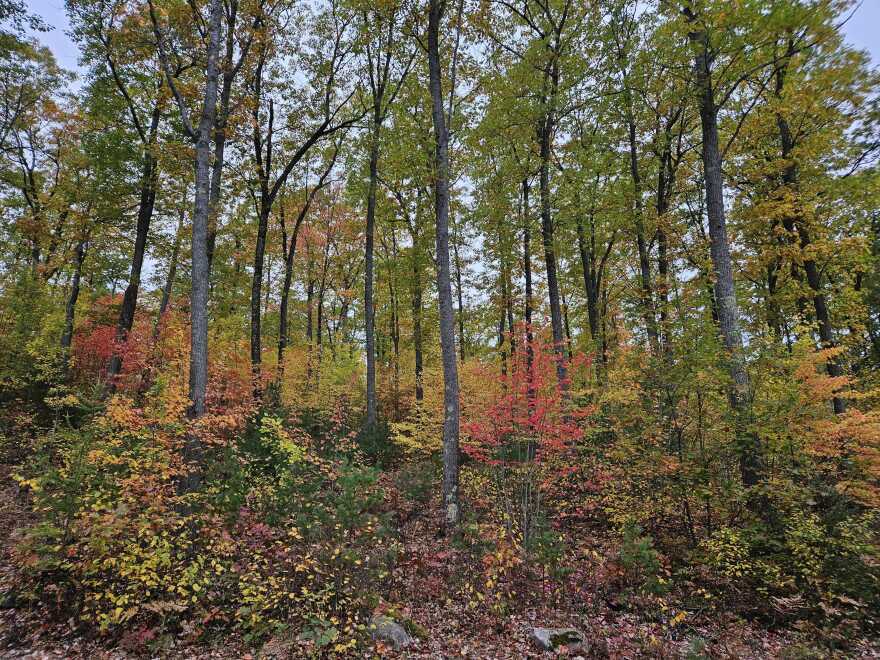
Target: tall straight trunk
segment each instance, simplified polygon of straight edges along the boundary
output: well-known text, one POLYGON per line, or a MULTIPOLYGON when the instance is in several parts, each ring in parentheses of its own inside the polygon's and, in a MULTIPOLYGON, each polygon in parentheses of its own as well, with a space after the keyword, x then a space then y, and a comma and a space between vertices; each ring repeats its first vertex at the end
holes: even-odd
POLYGON ((506 320, 504 310, 502 307, 498 328, 498 341, 497 348, 501 361, 501 375, 506 377, 507 371, 507 353, 505 349, 505 326, 506 320))
POLYGON ((413 256, 412 273, 413 281, 412 294, 413 338, 415 380, 415 393, 416 401, 422 401, 424 397, 423 376, 423 348, 422 325, 422 300, 423 296, 419 263, 416 254, 416 241, 413 240, 413 256))
POLYGON ((517 343, 515 335, 515 328, 513 306, 513 296, 510 267, 508 266, 504 276, 505 290, 505 301, 507 320, 507 328, 510 335, 510 354, 512 358, 515 354, 517 349, 517 343))
POLYGON ((364 300, 365 314, 366 376, 366 410, 365 429, 370 430, 376 427, 378 418, 376 385, 376 354, 375 331, 375 313, 373 296, 374 278, 374 256, 375 212, 378 176, 379 138, 381 119, 381 98, 376 101, 377 105, 374 109, 369 156, 369 182, 368 189, 365 246, 364 300))
POLYGON ((502 374, 507 374, 507 360, 508 354, 505 348, 506 340, 510 345, 510 357, 513 358, 514 354, 514 332, 512 318, 512 309, 509 274, 509 267, 504 257, 502 256, 501 263, 500 286, 500 292, 501 296, 499 308, 500 315, 499 322, 499 328, 498 347, 502 363, 502 374), (508 325, 507 329, 504 328, 507 323, 508 325))
POLYGON ((313 341, 314 313, 314 301, 315 281, 312 275, 310 263, 308 273, 308 277, 306 295, 306 338, 310 351, 313 341))
MULTIPOLYGON (((394 285, 394 278, 393 273, 389 273, 388 282, 391 316, 389 320, 389 329, 392 342, 394 375, 393 384, 393 400, 394 420, 399 422, 400 416, 400 326, 398 293, 394 285)), ((396 238, 392 228, 392 243, 393 247, 392 258, 392 263, 397 264, 397 251, 396 238)))
POLYGON ((157 92, 157 98, 153 109, 147 142, 144 146, 140 187, 141 186, 136 226, 136 234, 128 285, 125 291, 116 327, 115 341, 116 345, 108 367, 110 377, 120 374, 122 366, 122 356, 117 349, 125 342, 133 324, 147 240, 155 203, 157 178, 157 164, 154 153, 161 114, 161 95, 157 92))
POLYGON ((456 287, 458 310, 457 317, 459 334, 458 339, 460 361, 463 363, 466 357, 466 353, 464 327, 464 315, 461 260, 459 254, 459 244, 454 235, 453 248, 455 267, 456 287))
POLYGON ((505 331, 508 294, 505 276, 506 266, 502 256, 501 263, 501 272, 499 280, 500 291, 499 310, 498 337, 497 351, 501 360, 501 373, 504 377, 507 373, 507 352, 505 348, 506 337, 512 337, 512 333, 508 335, 505 331))
MULTIPOLYGON (((559 387, 565 393, 568 388, 563 323, 561 310, 554 237, 554 227, 551 213, 550 182, 551 141, 554 124, 553 112, 551 108, 545 108, 545 115, 541 120, 538 132, 540 152, 540 172, 539 179, 541 214, 541 229, 544 252, 554 348, 556 356, 556 371, 559 387)), ((555 84, 553 95, 555 96, 555 84)), ((545 105, 549 102, 545 100, 545 105)))
MULTIPOLYGON (((808 284, 813 293, 812 297, 813 305, 818 327, 819 338, 822 348, 834 348, 836 344, 834 338, 832 325, 826 299, 822 289, 821 274, 817 264, 812 258, 804 258, 804 270, 806 274, 808 284)), ((796 223, 802 254, 808 254, 811 241, 809 232, 802 217, 800 222, 796 223)), ((826 368, 829 375, 833 377, 840 377, 845 373, 837 357, 833 357, 827 361, 826 368)), ((846 403, 844 399, 836 395, 832 399, 834 414, 843 414, 846 410, 846 403)))
POLYGON ((653 290, 651 278, 650 259, 648 251, 643 209, 641 173, 639 169, 635 120, 632 115, 632 108, 628 106, 627 113, 630 171, 633 183, 634 197, 633 209, 640 268, 641 300, 643 316, 650 349, 656 350, 658 343, 658 334, 653 303, 653 290))
MULTIPOLYGON (((609 350, 608 333, 608 291, 607 286, 603 283, 601 289, 601 300, 600 313, 601 323, 600 327, 601 339, 601 360, 603 367, 607 367, 609 361, 608 354, 609 350)), ((616 328, 612 317, 611 321, 612 329, 616 328)))
POLYGON ((270 190, 269 178, 272 172, 273 153, 274 103, 271 97, 268 106, 267 134, 264 142, 259 119, 259 113, 262 97, 263 74, 265 63, 265 51, 258 61, 254 78, 254 96, 252 138, 253 151, 259 182, 259 195, 257 201, 258 220, 254 251, 250 304, 250 352, 252 388, 255 399, 262 397, 262 384, 261 305, 266 245, 269 219, 274 196, 270 190))
POLYGON ((65 310, 65 324, 60 343, 63 355, 63 367, 65 374, 69 371, 70 350, 74 328, 76 304, 80 293, 80 288, 82 268, 86 252, 86 239, 81 239, 77 244, 75 251, 75 268, 71 283, 71 288, 65 310))
POLYGON ((210 206, 207 246, 209 276, 215 250, 221 192, 222 172, 225 162, 225 149, 233 80, 250 47, 249 40, 240 56, 239 65, 234 65, 233 60, 235 49, 235 26, 238 4, 237 0, 233 0, 230 4, 229 24, 227 29, 222 79, 214 136, 214 154, 211 175, 209 208, 210 206))
MULTIPOLYGON (((149 2, 149 13, 157 43, 159 55, 168 84, 175 98, 185 132, 195 144, 195 194, 192 218, 192 241, 191 340, 189 383, 189 396, 191 404, 187 413, 190 419, 197 419, 205 415, 208 380, 208 317, 209 279, 208 236, 210 216, 211 160, 211 145, 217 117, 218 78, 220 74, 219 53, 224 7, 222 0, 211 0, 207 28, 206 69, 204 94, 201 113, 197 128, 192 127, 187 106, 174 81, 164 44, 164 40, 152 2, 149 2)), ((202 444, 196 433, 188 433, 183 456, 189 467, 178 483, 179 490, 184 494, 200 487, 203 452, 202 444)))
MULTIPOLYGON (((223 4, 221 0, 211 0, 207 51, 206 82, 203 108, 197 132, 195 190, 192 236, 191 344, 190 384, 191 418, 200 418, 206 411, 206 399, 208 379, 208 299, 209 285, 208 232, 210 208, 211 139, 216 119, 219 68, 218 55, 221 33, 221 22, 223 14, 223 4)), ((190 458, 201 459, 201 445, 193 435, 189 448, 190 458)), ((190 482, 194 486, 199 484, 190 482)))
POLYGON ((658 219, 657 239, 658 251, 657 257, 658 267, 658 278, 657 291, 659 306, 661 344, 665 353, 669 353, 670 345, 668 322, 669 288, 669 252, 668 239, 664 224, 664 219, 669 207, 669 196, 672 183, 669 179, 665 165, 665 158, 661 158, 661 164, 658 176, 658 187, 656 207, 658 219))
POLYGON ((323 286, 319 286, 317 294, 315 334, 316 352, 315 368, 316 378, 316 387, 320 379, 320 374, 323 350, 323 331, 322 327, 323 321, 323 299, 324 293, 323 286))
MULTIPOLYGON (((207 248, 209 275, 213 264, 218 226, 222 176, 222 171, 225 160, 225 153, 226 133, 224 120, 223 128, 218 128, 215 134, 214 154, 212 166, 210 201, 210 209, 207 248)), ((221 96, 221 104, 228 106, 228 99, 224 102, 221 96)))
POLYGON ((565 298, 564 291, 561 296, 562 300, 562 305, 567 354, 570 363, 573 359, 573 353, 572 338, 568 310, 568 305, 565 298))
POLYGON ((321 271, 321 277, 318 289, 316 322, 317 360, 319 368, 318 372, 320 376, 320 366, 323 354, 323 339, 324 313, 323 314, 325 292, 326 291, 329 255, 331 244, 331 231, 329 225, 325 237, 324 248, 321 271))
MULTIPOLYGON (((534 374, 533 370, 534 358, 534 339, 532 323, 533 319, 533 289, 531 259, 531 223, 529 213, 529 186, 527 178, 522 181, 523 237, 523 265, 525 285, 524 315, 525 321, 525 336, 527 395, 527 401, 529 412, 533 410, 536 392, 534 384, 534 374)), ((527 453, 530 460, 534 458, 536 453, 536 442, 530 437, 527 448, 527 453)))
POLYGON ((529 187, 528 180, 524 179, 522 183, 523 203, 523 264, 525 289, 524 310, 524 318, 526 326, 526 335, 527 367, 530 375, 534 355, 532 318, 533 284, 532 279, 531 256, 531 226, 529 216, 529 187))
MULTIPOLYGON (((659 331, 662 351, 668 356, 671 350, 669 319, 670 257, 669 250, 669 241, 666 228, 666 216, 669 211, 674 190, 678 159, 673 159, 672 143, 675 120, 666 122, 662 136, 663 141, 659 156, 656 201, 656 208, 658 223, 656 234, 658 249, 657 259, 658 273, 658 282, 656 286, 660 321, 659 331)), ((679 133, 679 157, 681 145, 681 137, 679 133)))
MULTIPOLYGON (((836 344, 826 298, 823 291, 820 270, 810 251, 811 237, 797 197, 799 190, 799 168, 791 153, 795 150, 795 140, 786 118, 780 113, 776 113, 776 120, 780 138, 782 157, 787 163, 782 179, 795 199, 794 213, 783 222, 788 232, 796 230, 803 262, 803 267, 808 284, 812 292, 813 309, 817 323, 821 348, 834 348, 836 344)), ((845 372, 837 357, 827 360, 826 367, 828 374, 833 377, 840 377, 845 372)), ((781 96, 785 82, 786 67, 780 67, 776 74, 776 96, 781 96)), ((846 411, 846 401, 837 395, 831 398, 834 414, 841 414, 846 411)), ((789 58, 793 53, 789 45, 789 58)))
POLYGON ((273 263, 272 256, 271 253, 268 257, 266 267, 266 271, 265 292, 263 296, 262 315, 264 315, 268 313, 270 295, 271 294, 272 278, 272 267, 273 263))
POLYGON ((277 349, 279 376, 283 375, 284 365, 284 353, 289 341, 288 331, 289 322, 288 315, 290 290, 292 285, 295 252, 300 224, 298 222, 295 227, 285 254, 284 272, 279 311, 279 336, 277 349))
POLYGON ((254 394, 259 397, 262 389, 261 382, 261 314, 262 288, 264 276, 265 253, 269 216, 269 204, 264 200, 260 205, 254 255, 252 283, 251 289, 250 340, 250 354, 254 394))
MULTIPOLYGON (((148 0, 149 12, 158 49, 158 53, 168 85, 176 101, 184 131, 195 145, 195 192, 192 218, 191 319, 189 386, 190 405, 187 416, 193 420, 202 417, 206 411, 208 375, 208 308, 209 286, 208 232, 210 217, 211 142, 216 125, 218 86, 220 68, 218 59, 224 9, 223 0, 211 0, 207 27, 206 70, 204 94, 201 112, 197 128, 192 125, 187 105, 175 83, 165 48, 165 42, 152 1, 148 0)), ((188 433, 184 449, 184 459, 188 466, 187 471, 178 482, 178 489, 182 494, 196 490, 201 484, 203 449, 201 441, 196 433, 188 433)))
POLYGON ((745 428, 750 408, 750 379, 746 368, 742 335, 739 323, 739 317, 724 207, 722 161, 718 131, 718 113, 712 79, 711 61, 705 32, 692 32, 690 37, 699 49, 695 59, 695 70, 702 134, 702 157, 705 181, 706 207, 709 225, 710 249, 714 273, 714 295, 721 335, 727 352, 728 368, 733 384, 729 393, 731 406, 737 419, 737 441, 739 446, 741 478, 745 486, 750 487, 758 483, 761 467, 761 450, 759 438, 745 428))
POLYGON ((592 247, 587 245, 582 219, 578 218, 577 223, 577 237, 583 275, 585 291, 587 299, 587 307, 588 323, 593 343, 598 345, 600 324, 599 313, 599 291, 596 285, 595 262, 592 247))
POLYGON ((455 322, 450 277, 449 232, 449 177, 448 136, 443 107, 439 45, 439 34, 441 15, 441 0, 429 0, 428 49, 428 59, 435 148, 435 187, 436 241, 437 278, 441 348, 444 380, 443 471, 443 503, 446 526, 456 527, 460 521, 459 480, 459 388, 455 344, 455 322))
POLYGON ((661 228, 657 232, 658 256, 658 277, 659 281, 657 287, 661 327, 661 340, 664 345, 668 347, 669 342, 667 325, 668 321, 669 289, 669 255, 668 238, 665 230, 661 228))
MULTIPOLYGON (((234 80, 247 60, 250 50, 254 43, 257 30, 263 19, 262 14, 252 25, 247 37, 243 40, 239 38, 240 32, 236 27, 240 4, 239 0, 230 0, 226 5, 227 28, 225 38, 225 51, 221 68, 222 74, 219 96, 219 107, 217 111, 214 135, 214 160, 212 165, 210 199, 210 209, 208 233, 208 258, 209 276, 214 255, 220 206, 222 171, 225 164, 225 149, 227 138, 227 131, 231 108, 231 99, 234 80), (238 57, 236 61, 236 50, 238 57)), ((259 5, 260 13, 265 7, 261 1, 259 5)))

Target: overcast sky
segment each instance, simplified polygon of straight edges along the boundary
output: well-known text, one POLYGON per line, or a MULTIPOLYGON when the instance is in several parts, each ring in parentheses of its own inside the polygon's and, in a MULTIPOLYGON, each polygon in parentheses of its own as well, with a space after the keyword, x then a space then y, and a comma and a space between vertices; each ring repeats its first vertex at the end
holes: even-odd
MULTIPOLYGON (((50 46, 61 66, 71 70, 77 70, 78 50, 66 33, 69 26, 64 9, 64 0, 28 0, 27 5, 32 12, 41 16, 54 28, 51 32, 38 35, 39 39, 50 46)), ((855 47, 870 51, 875 65, 880 65, 880 0, 863 0, 854 15, 843 28, 848 40, 855 47)))

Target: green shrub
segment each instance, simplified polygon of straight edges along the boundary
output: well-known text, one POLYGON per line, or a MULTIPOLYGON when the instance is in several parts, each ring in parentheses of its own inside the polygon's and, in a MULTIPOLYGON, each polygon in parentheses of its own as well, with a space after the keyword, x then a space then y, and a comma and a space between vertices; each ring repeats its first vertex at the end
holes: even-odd
POLYGON ((667 591, 668 585, 661 573, 662 566, 659 553, 654 546, 654 540, 650 535, 644 534, 642 528, 635 524, 629 524, 624 529, 619 555, 620 563, 627 573, 631 582, 635 584, 637 592, 653 595, 661 595, 667 591))

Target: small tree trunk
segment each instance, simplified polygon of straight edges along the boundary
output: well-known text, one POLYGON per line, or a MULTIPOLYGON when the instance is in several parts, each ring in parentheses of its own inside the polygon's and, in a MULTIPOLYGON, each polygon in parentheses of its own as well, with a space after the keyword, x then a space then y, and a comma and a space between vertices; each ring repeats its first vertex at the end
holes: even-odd
POLYGON ((284 352, 289 342, 288 329, 289 322, 288 315, 290 290, 292 285, 294 260, 297 240, 300 226, 298 222, 295 227, 285 256, 284 273, 281 295, 279 313, 278 365, 280 378, 283 374, 284 366, 284 352))
POLYGON ((658 341, 658 335, 653 305, 653 294, 651 278, 650 261, 647 244, 643 213, 642 184, 638 161, 635 121, 632 116, 632 110, 629 106, 627 119, 629 144, 630 168, 634 191, 634 220, 639 258, 643 316, 645 324, 649 347, 656 352, 658 341))
POLYGON ((260 206, 255 247, 251 293, 250 353, 252 371, 252 381, 254 394, 258 399, 262 394, 261 378, 261 318, 262 286, 264 275, 265 252, 269 215, 269 205, 263 195, 260 206))
POLYGON ((461 259, 460 261, 458 240, 453 240, 453 247, 456 275, 456 283, 458 310, 457 316, 459 333, 458 340, 460 361, 463 363, 466 357, 466 353, 464 327, 464 315, 461 259))
POLYGON ((157 338, 161 328, 161 324, 168 307, 170 300, 171 293, 176 278, 185 217, 185 213, 182 207, 179 211, 179 218, 171 254, 168 273, 165 284, 163 288, 159 311, 154 328, 154 339, 157 338))
POLYGON ((599 339, 599 293, 595 284, 594 257, 592 250, 587 244, 582 220, 579 217, 577 221, 577 239, 582 268, 587 304, 588 323, 593 343, 598 345, 599 339))
MULTIPOLYGON (((416 401, 422 401, 424 397, 423 376, 423 348, 422 325, 422 292, 421 275, 418 263, 418 259, 414 253, 413 261, 413 278, 412 301, 413 325, 413 338, 415 381, 415 393, 416 401)), ((414 240, 414 252, 416 248, 414 240)))
POLYGON ((81 275, 86 252, 86 242, 84 239, 79 241, 75 250, 75 268, 71 283, 71 288, 65 310, 65 324, 60 343, 63 356, 63 369, 66 376, 69 372, 70 354, 75 318, 75 310, 80 291, 81 275))

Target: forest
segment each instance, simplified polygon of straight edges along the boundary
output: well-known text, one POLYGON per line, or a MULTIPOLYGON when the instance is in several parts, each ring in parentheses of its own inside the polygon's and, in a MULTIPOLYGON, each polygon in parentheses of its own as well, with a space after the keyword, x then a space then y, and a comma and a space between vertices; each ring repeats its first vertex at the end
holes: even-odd
POLYGON ((839 658, 880 656, 880 67, 845 38, 847 22, 863 20, 857 0, 64 0, 68 34, 79 54, 76 73, 62 66, 46 43, 55 27, 24 0, 0 0, 0 656, 12 658, 839 658))

